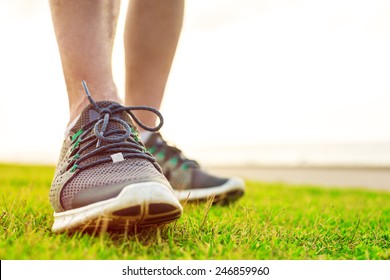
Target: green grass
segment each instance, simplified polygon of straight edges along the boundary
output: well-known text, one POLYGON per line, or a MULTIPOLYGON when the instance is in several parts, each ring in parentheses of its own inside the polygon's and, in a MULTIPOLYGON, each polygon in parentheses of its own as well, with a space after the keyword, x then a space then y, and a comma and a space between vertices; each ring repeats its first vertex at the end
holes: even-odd
POLYGON ((247 182, 247 194, 238 202, 229 206, 211 206, 207 203, 189 204, 184 206, 185 213, 176 223, 159 229, 150 229, 134 234, 114 233, 94 234, 53 234, 50 229, 53 221, 52 210, 48 200, 48 193, 54 170, 52 167, 38 166, 0 165, 0 259, 202 259, 390 259, 390 193, 352 189, 324 189, 312 186, 296 186, 255 182, 247 182))

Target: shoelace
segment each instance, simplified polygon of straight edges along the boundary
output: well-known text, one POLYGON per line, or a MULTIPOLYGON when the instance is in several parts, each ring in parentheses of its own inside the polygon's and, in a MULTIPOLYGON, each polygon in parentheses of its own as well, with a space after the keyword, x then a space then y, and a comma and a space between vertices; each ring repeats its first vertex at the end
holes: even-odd
POLYGON ((152 107, 144 106, 130 106, 126 107, 118 104, 113 104, 107 107, 100 108, 91 96, 85 81, 82 82, 85 92, 94 109, 99 113, 99 117, 82 126, 80 130, 75 133, 72 138, 72 151, 69 160, 68 165, 71 172, 88 168, 108 162, 123 160, 127 158, 140 158, 148 160, 161 172, 160 167, 151 153, 147 151, 138 136, 138 132, 125 121, 123 119, 115 117, 116 114, 125 112, 129 114, 134 121, 143 129, 154 132, 159 130, 163 124, 163 118, 160 112, 152 107), (133 113, 136 110, 144 110, 149 111, 157 115, 159 119, 159 124, 155 127, 149 127, 143 124, 133 113), (115 122, 120 125, 123 129, 115 129, 107 130, 109 122, 115 122), (98 156, 102 156, 94 161, 81 165, 86 160, 98 156), (79 148, 80 144, 84 144, 82 148, 79 148))
POLYGON ((199 164, 194 160, 186 158, 180 149, 176 147, 169 144, 161 137, 160 138, 161 142, 158 142, 154 144, 154 148, 148 149, 153 152, 152 153, 158 155, 155 157, 159 157, 159 153, 163 154, 165 158, 165 161, 171 161, 175 163, 174 165, 178 168, 181 167, 184 169, 193 168, 199 168, 199 164))

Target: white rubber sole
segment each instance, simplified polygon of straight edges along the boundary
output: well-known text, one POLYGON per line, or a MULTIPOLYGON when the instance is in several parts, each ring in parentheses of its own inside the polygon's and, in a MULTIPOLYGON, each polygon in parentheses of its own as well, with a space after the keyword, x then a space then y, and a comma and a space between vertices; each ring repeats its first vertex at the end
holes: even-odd
POLYGON ((58 213, 54 213, 54 223, 51 231, 58 233, 66 231, 106 229, 110 228, 115 230, 122 229, 126 229, 136 226, 144 227, 149 226, 169 223, 174 221, 181 216, 183 209, 180 203, 169 188, 161 183, 153 182, 146 182, 129 185, 125 187, 117 197, 82 207, 58 213))
POLYGON ((224 203, 228 203, 236 200, 241 197, 244 193, 245 189, 245 183, 241 178, 233 177, 228 180, 227 182, 222 185, 213 187, 199 189, 181 190, 174 190, 176 197, 181 201, 187 201, 206 200, 210 198, 210 197, 214 197, 214 202, 222 201, 224 203))

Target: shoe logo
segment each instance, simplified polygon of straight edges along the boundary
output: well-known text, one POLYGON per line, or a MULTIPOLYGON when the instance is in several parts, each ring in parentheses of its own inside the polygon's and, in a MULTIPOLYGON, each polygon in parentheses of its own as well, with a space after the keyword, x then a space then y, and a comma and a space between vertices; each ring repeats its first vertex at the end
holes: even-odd
POLYGON ((119 152, 120 153, 112 154, 111 156, 112 160, 115 164, 115 162, 120 162, 124 160, 124 158, 123 154, 119 152))

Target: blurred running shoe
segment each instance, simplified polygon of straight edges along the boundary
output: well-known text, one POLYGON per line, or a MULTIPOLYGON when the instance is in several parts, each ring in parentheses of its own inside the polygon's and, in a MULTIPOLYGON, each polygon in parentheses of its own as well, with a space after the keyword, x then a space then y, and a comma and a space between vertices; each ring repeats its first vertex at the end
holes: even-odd
POLYGON ((245 186, 244 181, 240 178, 233 177, 231 178, 222 178, 214 176, 204 171, 196 161, 189 159, 183 154, 181 150, 167 143, 158 132, 151 134, 145 143, 146 148, 156 157, 157 161, 162 168, 164 174, 173 188, 177 198, 181 201, 189 200, 187 201, 214 199, 213 203, 227 204, 237 200, 244 194, 245 186))

